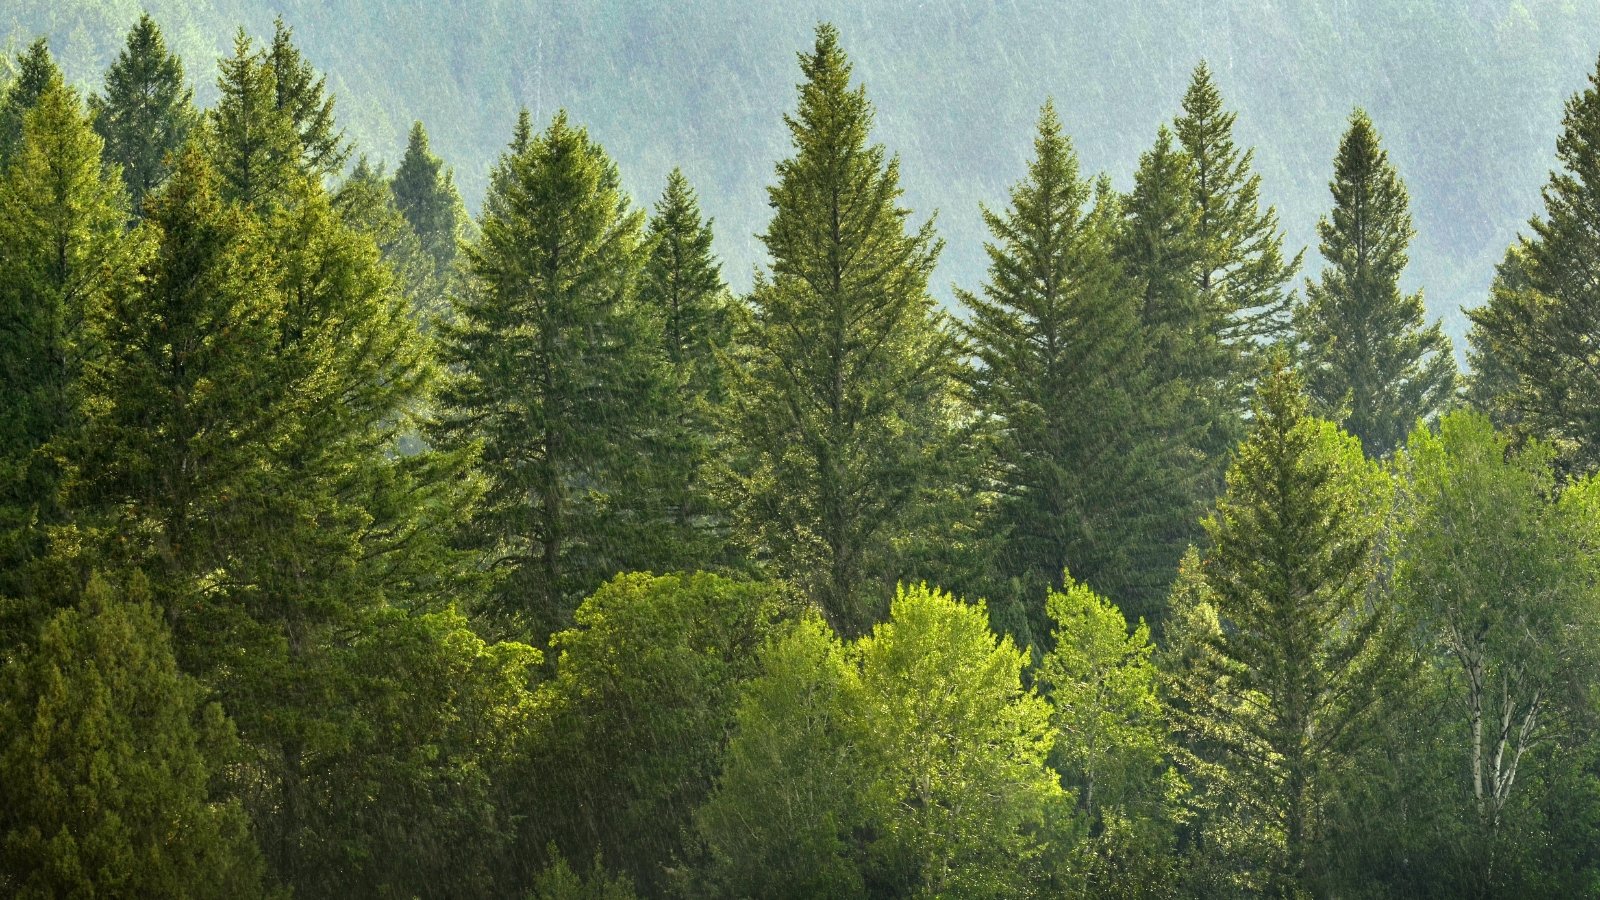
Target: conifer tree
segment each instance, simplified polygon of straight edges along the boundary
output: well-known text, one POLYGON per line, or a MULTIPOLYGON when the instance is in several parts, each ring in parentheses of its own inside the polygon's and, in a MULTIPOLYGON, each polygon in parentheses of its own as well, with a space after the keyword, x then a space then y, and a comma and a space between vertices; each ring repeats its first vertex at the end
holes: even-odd
POLYGON ((301 173, 320 182, 338 173, 350 156, 351 148, 336 124, 334 116, 334 99, 325 89, 326 78, 316 72, 293 42, 293 32, 279 16, 274 23, 274 37, 266 49, 264 61, 272 73, 275 107, 289 122, 297 143, 292 162, 301 173))
POLYGON ((22 141, 26 114, 35 105, 50 86, 61 82, 62 76, 48 48, 47 40, 41 36, 17 57, 15 75, 6 87, 4 97, 0 101, 0 166, 7 164, 17 151, 22 141))
POLYGON ((0 326, 0 381, 5 387, 0 414, 0 596, 43 598, 53 595, 35 566, 47 551, 51 532, 69 521, 61 491, 69 474, 61 448, 76 429, 83 402, 79 378, 99 351, 97 323, 109 296, 132 281, 142 246, 139 236, 125 234, 126 202, 116 175, 101 164, 102 147, 76 94, 55 74, 24 117, 23 137, 0 179, 0 326))
POLYGON ((449 272, 454 263, 464 215, 460 198, 455 189, 452 172, 444 168, 442 160, 430 151, 427 133, 418 120, 412 126, 404 155, 390 183, 395 204, 416 234, 441 275, 449 272))
POLYGON ((843 633, 858 634, 880 615, 900 572, 896 554, 908 538, 910 521, 925 512, 956 433, 951 422, 954 334, 926 289, 940 247, 930 223, 908 231, 909 210, 900 207, 899 162, 868 142, 873 113, 863 88, 850 86, 851 69, 832 25, 818 26, 813 51, 802 55, 798 110, 786 119, 795 154, 780 163, 769 196, 775 214, 762 238, 771 259, 771 271, 757 279, 739 329, 730 425, 734 448, 731 487, 738 525, 758 556, 770 561, 778 575, 795 581, 843 633))
MULTIPOLYGON (((1225 309, 1232 318, 1228 340, 1247 360, 1255 344, 1276 342, 1288 333, 1291 293, 1289 283, 1300 266, 1301 253, 1285 261, 1282 250, 1282 236, 1275 208, 1260 209, 1260 176, 1252 170, 1254 149, 1241 150, 1234 142, 1233 129, 1237 114, 1226 109, 1206 63, 1200 62, 1193 74, 1173 128, 1191 164, 1194 197, 1204 260, 1197 273, 1197 286, 1207 307, 1225 309)), ((1238 377, 1249 378, 1249 370, 1238 377)))
POLYGON ((619 571, 652 566, 637 553, 660 516, 648 491, 638 491, 645 447, 660 427, 666 384, 658 341, 634 296, 648 250, 643 241, 643 217, 623 195, 616 167, 587 134, 560 114, 537 137, 520 133, 495 170, 485 205, 481 239, 466 250, 469 281, 455 301, 454 320, 443 328, 443 355, 453 373, 443 392, 434 437, 442 447, 463 447, 480 442, 486 493, 463 537, 483 553, 499 579, 489 599, 491 610, 518 619, 539 639, 566 625, 580 598, 619 571))
POLYGON ((62 610, 45 623, 31 649, 0 669, 0 891, 10 896, 177 896, 222 898, 264 896, 262 862, 238 803, 214 799, 211 785, 236 740, 217 703, 206 701, 204 688, 178 670, 165 624, 136 580, 120 597, 97 576, 74 607, 62 610))
POLYGON ((1391 491, 1386 475, 1362 454, 1358 441, 1311 415, 1299 381, 1280 355, 1260 388, 1251 430, 1228 472, 1226 492, 1205 524, 1210 548, 1181 582, 1184 630, 1173 639, 1186 659, 1173 710, 1207 795, 1202 801, 1216 813, 1207 830, 1222 851, 1240 854, 1243 876, 1277 896, 1317 890, 1321 832, 1335 776, 1354 751, 1370 743, 1376 702, 1393 683, 1402 636, 1376 583, 1380 535, 1391 491))
POLYGON ((398 208, 388 179, 363 156, 336 191, 335 201, 345 221, 353 228, 372 237, 419 321, 419 327, 425 327, 444 310, 446 288, 432 256, 424 249, 422 241, 398 208))
POLYGON ((95 128, 105 142, 106 162, 120 166, 134 213, 142 210, 143 198, 164 180, 168 172, 168 157, 184 144, 199 120, 180 60, 167 51, 166 42, 158 26, 148 14, 143 14, 128 34, 126 46, 106 73, 104 94, 90 97, 90 105, 95 115, 95 128))
POLYGON ((1321 411, 1338 418, 1372 456, 1385 456, 1396 448, 1418 420, 1435 417, 1454 395, 1455 369, 1450 344, 1437 323, 1427 326, 1421 292, 1403 295, 1398 280, 1408 260, 1406 248, 1414 234, 1404 187, 1366 114, 1356 109, 1340 145, 1330 189, 1335 203, 1332 214, 1319 222, 1320 250, 1327 263, 1318 282, 1307 282, 1305 302, 1295 314, 1296 339, 1302 346, 1308 392, 1321 411))
POLYGON ((1565 466, 1585 474, 1600 468, 1600 377, 1589 371, 1593 344, 1600 332, 1600 290, 1589 276, 1596 222, 1600 222, 1600 107, 1600 66, 1599 62, 1586 87, 1568 100, 1556 149, 1558 165, 1543 189, 1544 212, 1530 223, 1533 232, 1507 253, 1514 266, 1503 267, 1487 305, 1471 312, 1475 392, 1493 396, 1493 409, 1500 420, 1513 423, 1518 432, 1554 442, 1565 466), (1484 382, 1490 376, 1502 382, 1498 388, 1484 382))
POLYGON ((958 296, 972 313, 962 326, 975 357, 968 379, 972 406, 994 418, 998 432, 993 479, 1001 496, 991 529, 1001 575, 1020 581, 1020 592, 1029 599, 1032 636, 1042 640, 1049 634, 1041 599, 1067 569, 1140 613, 1164 584, 1143 579, 1161 568, 1147 556, 1154 546, 1142 537, 1160 533, 1147 516, 1175 508, 1161 496, 1171 486, 1160 477, 1159 448, 1152 427, 1163 400, 1146 392, 1154 386, 1146 370, 1138 307, 1114 255, 1119 213, 1104 193, 1095 199, 1051 104, 1041 111, 1027 178, 1011 189, 1010 206, 1003 214, 984 210, 991 234, 989 278, 981 296, 963 291, 958 296))
POLYGON ((646 231, 651 253, 643 271, 638 299, 660 333, 673 381, 672 418, 656 453, 657 478, 674 528, 661 536, 673 545, 665 555, 674 568, 699 568, 712 564, 724 539, 725 519, 710 488, 710 468, 717 433, 716 420, 727 389, 723 355, 730 344, 733 322, 732 302, 712 251, 712 221, 703 218, 694 191, 680 171, 673 169, 646 231))
POLYGON ((218 101, 207 113, 202 140, 229 196, 259 209, 286 196, 291 181, 300 173, 294 163, 298 153, 298 137, 292 121, 278 110, 276 77, 263 52, 255 48, 242 28, 235 37, 233 55, 219 61, 218 101))

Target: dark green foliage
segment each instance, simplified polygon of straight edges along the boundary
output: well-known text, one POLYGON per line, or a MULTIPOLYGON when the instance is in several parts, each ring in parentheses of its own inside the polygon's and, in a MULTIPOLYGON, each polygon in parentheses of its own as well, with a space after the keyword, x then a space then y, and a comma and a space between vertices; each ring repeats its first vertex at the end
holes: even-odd
POLYGON ((242 28, 235 37, 233 56, 220 60, 217 87, 220 95, 216 104, 207 112, 201 139, 225 187, 228 197, 258 208, 282 200, 298 172, 294 162, 299 152, 292 120, 278 110, 275 74, 264 52, 256 49, 242 28))
POLYGON ((413 124, 404 154, 390 183, 395 205, 418 237, 424 250, 433 260, 436 273, 442 278, 448 275, 455 261, 465 215, 460 198, 454 186, 453 173, 444 167, 442 161, 430 151, 427 133, 420 121, 413 124))
POLYGON ((967 377, 971 406, 993 419, 998 433, 991 479, 1000 497, 990 528, 995 568, 1026 600, 1033 641, 1049 634, 1041 601, 1049 587, 1059 587, 1066 568, 1138 613, 1148 611, 1165 585, 1162 560, 1163 517, 1181 506, 1162 479, 1168 436, 1156 434, 1166 400, 1148 393, 1157 386, 1147 370, 1139 308, 1113 252, 1119 221, 1114 201, 1079 177, 1077 159, 1050 104, 1040 116, 1028 177, 1013 188, 1006 213, 985 212, 995 240, 989 246, 991 273, 982 295, 960 294, 972 313, 961 326, 975 357, 967 377))
POLYGON ((426 329, 433 319, 445 312, 447 281, 396 204, 394 195, 382 172, 362 157, 335 193, 335 201, 343 217, 352 228, 370 236, 377 246, 421 328, 426 329))
MULTIPOLYGON (((910 211, 900 206, 899 162, 868 142, 873 113, 863 87, 851 88, 851 70, 834 28, 822 25, 811 52, 802 54, 798 110, 786 119, 795 154, 777 165, 777 183, 768 189, 774 216, 762 237, 772 265, 750 293, 738 332, 729 423, 732 467, 730 485, 738 523, 755 554, 802 588, 843 633, 859 634, 880 616, 900 571, 912 523, 931 506, 941 464, 958 437, 953 420, 954 335, 926 289, 940 247, 930 223, 908 232, 910 211)), ((932 533, 938 523, 920 523, 932 533)))
POLYGON ((1598 67, 1586 88, 1569 99, 1556 149, 1558 166, 1543 189, 1544 213, 1530 222, 1533 233, 1511 249, 1486 306, 1471 311, 1475 398, 1523 433, 1554 442, 1566 466, 1584 474, 1595 470, 1600 454, 1600 382, 1590 370, 1593 337, 1600 332, 1600 292, 1590 275, 1596 222, 1600 222, 1600 71, 1598 67))
POLYGON ((104 94, 90 97, 90 105, 95 117, 95 128, 105 142, 105 161, 120 167, 134 213, 140 212, 145 197, 162 183, 169 173, 169 157, 183 145, 199 121, 181 62, 168 52, 164 36, 148 14, 143 15, 128 34, 126 46, 105 75, 104 94))
POLYGON ((280 16, 275 20, 273 40, 264 51, 264 62, 272 75, 275 108, 289 122, 297 146, 291 157, 294 165, 301 173, 320 182, 338 173, 350 155, 351 149, 338 129, 333 114, 334 98, 325 91, 326 78, 314 70, 293 42, 293 31, 280 16))
POLYGON ((702 217, 694 191, 680 171, 674 170, 649 222, 647 237, 651 250, 640 283, 639 303, 658 331, 672 375, 671 417, 654 453, 655 474, 672 528, 662 530, 660 560, 670 568, 699 568, 728 561, 726 515, 711 488, 718 419, 726 398, 728 379, 725 369, 735 313, 712 250, 712 222, 702 217))
POLYGON ((442 357, 451 368, 433 435, 443 447, 479 446, 486 493, 462 537, 481 552, 498 577, 488 609, 517 621, 539 640, 568 624, 579 599, 618 572, 655 564, 643 550, 660 519, 659 500, 648 491, 624 491, 648 471, 645 452, 665 419, 666 367, 651 322, 635 300, 638 276, 648 257, 642 234, 643 217, 621 192, 616 169, 600 148, 561 114, 537 137, 521 133, 501 161, 483 215, 481 239, 466 249, 468 280, 456 298, 453 320, 442 328, 442 357))
POLYGON ((0 890, 10 897, 149 896, 239 898, 263 896, 263 865, 238 802, 216 799, 212 784, 234 753, 235 738, 218 705, 205 699, 204 688, 178 671, 166 626, 137 578, 120 593, 96 576, 75 606, 58 612, 43 626, 30 649, 0 665, 0 890))
POLYGON ((34 41, 25 52, 19 54, 16 63, 16 72, 7 85, 0 103, 0 165, 8 165, 11 159, 18 151, 24 139, 26 113, 35 106, 50 87, 61 83, 62 75, 50 53, 46 39, 41 37, 34 41))
POLYGON ((1181 582, 1184 631, 1174 639, 1192 646, 1179 689, 1178 724, 1215 817, 1205 824, 1214 849, 1234 858, 1239 885, 1281 896, 1321 889, 1324 826, 1332 782, 1351 755, 1374 742, 1372 719, 1401 659, 1391 606, 1377 588, 1380 535, 1390 492, 1387 475, 1363 457, 1357 442, 1331 424, 1311 417, 1299 382, 1280 357, 1262 385, 1250 433, 1228 471, 1227 490, 1205 524, 1210 545, 1198 569, 1181 582))
MULTIPOLYGON (((1279 341, 1288 333, 1291 293, 1290 282, 1301 263, 1301 253, 1285 261, 1282 251, 1283 238, 1275 208, 1260 209, 1260 176, 1253 171, 1254 149, 1240 150, 1233 141, 1233 128, 1237 114, 1227 110, 1204 61, 1194 70, 1173 128, 1191 166, 1193 200, 1202 259, 1196 282, 1200 302, 1207 310, 1222 310, 1231 316, 1226 339, 1246 362, 1252 361, 1258 346, 1279 341)), ((1233 374, 1236 382, 1254 375, 1249 367, 1233 374)), ((1242 392, 1237 399, 1241 407, 1246 406, 1247 396, 1242 392)))
POLYGON ((1454 396, 1455 370, 1451 347, 1437 323, 1427 326, 1421 293, 1402 295, 1398 280, 1407 263, 1407 247, 1414 235, 1405 189, 1365 112, 1356 110, 1340 144, 1330 189, 1334 198, 1334 211, 1319 223, 1320 249, 1326 263, 1319 282, 1307 282, 1305 303, 1296 311, 1296 338, 1301 345, 1307 389, 1321 412, 1340 421, 1372 456, 1385 456, 1396 448, 1419 419, 1432 420, 1454 396))

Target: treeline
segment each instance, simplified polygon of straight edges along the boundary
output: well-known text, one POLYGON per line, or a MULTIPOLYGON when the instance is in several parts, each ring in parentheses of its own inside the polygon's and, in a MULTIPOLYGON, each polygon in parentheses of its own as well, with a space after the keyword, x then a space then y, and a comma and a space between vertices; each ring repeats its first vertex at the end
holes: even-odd
POLYGON ((1317 275, 1305 282, 1205 66, 1194 71, 1178 119, 1158 132, 1126 195, 1084 172, 1049 103, 1016 186, 988 210, 990 275, 949 314, 928 293, 940 238, 900 200, 899 160, 871 139, 873 110, 830 26, 803 54, 791 143, 769 189, 768 264, 743 297, 725 288, 693 187, 674 172, 651 210, 634 206, 605 152, 574 122, 520 119, 474 222, 418 123, 393 175, 352 156, 324 84, 281 22, 265 45, 240 32, 209 110, 195 110, 183 69, 146 16, 94 95, 66 86, 42 40, 21 54, 0 108, 0 892, 17 896, 1019 897, 1579 896, 1600 888, 1600 738, 1594 692, 1600 565, 1600 280, 1600 77, 1570 102, 1543 213, 1509 254, 1475 323, 1467 378, 1417 295, 1398 288, 1413 232, 1403 182, 1359 109, 1337 150, 1317 275))

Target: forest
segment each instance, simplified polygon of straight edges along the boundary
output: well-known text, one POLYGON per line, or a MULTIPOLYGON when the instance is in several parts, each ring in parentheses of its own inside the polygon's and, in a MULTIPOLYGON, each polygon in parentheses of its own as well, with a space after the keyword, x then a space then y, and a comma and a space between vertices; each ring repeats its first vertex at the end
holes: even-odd
POLYGON ((577 116, 520 114, 472 215, 420 121, 392 172, 346 134, 333 91, 283 18, 264 36, 239 28, 202 109, 194 68, 145 14, 92 88, 69 81, 44 37, 19 50, 0 95, 0 892, 9 897, 425 898, 1408 898, 1600 896, 1600 96, 1600 62, 1566 104, 1539 210, 1505 251, 1458 350, 1404 279, 1416 232, 1406 183, 1371 116, 1356 107, 1313 179, 1328 186, 1314 248, 1293 249, 1230 103, 1204 61, 1172 89, 1182 104, 1121 181, 1081 166, 1071 123, 1045 100, 1009 190, 981 204, 986 272, 941 303, 932 280, 945 245, 935 217, 908 204, 895 147, 884 144, 846 33, 824 22, 791 60, 786 150, 768 173, 760 265, 737 289, 713 250, 715 219, 681 170, 643 201, 577 116))

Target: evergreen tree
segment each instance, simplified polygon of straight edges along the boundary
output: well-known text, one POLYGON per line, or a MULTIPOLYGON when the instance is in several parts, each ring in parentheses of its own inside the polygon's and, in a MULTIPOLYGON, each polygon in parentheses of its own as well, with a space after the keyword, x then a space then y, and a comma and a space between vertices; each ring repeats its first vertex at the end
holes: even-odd
POLYGON ((41 36, 17 57, 15 75, 8 84, 0 104, 0 166, 6 165, 17 152, 23 140, 26 115, 52 85, 61 83, 62 75, 49 51, 47 40, 41 36))
POLYGON ((733 326, 733 306, 712 251, 712 222, 702 218, 695 192, 679 170, 673 170, 648 226, 647 237, 651 250, 640 283, 639 302, 660 333, 675 388, 673 418, 656 453, 657 477, 674 527, 660 535, 667 544, 662 558, 676 568, 702 568, 726 556, 720 548, 725 541, 726 520, 710 488, 711 465, 717 436, 716 421, 725 397, 728 378, 723 368, 733 326))
POLYGON ((169 53, 161 31, 149 14, 143 14, 128 35, 126 46, 106 73, 104 95, 90 97, 90 105, 95 115, 95 128, 105 142, 106 162, 120 166, 134 213, 141 211, 144 197, 161 184, 168 174, 168 156, 181 148, 198 122, 198 114, 193 105, 191 89, 186 85, 182 63, 169 53))
POLYGON ((464 215, 460 198, 455 189, 452 172, 444 168, 442 160, 430 152, 427 134, 419 120, 413 124, 402 160, 390 182, 395 204, 420 240, 424 249, 433 260, 436 271, 442 276, 450 271, 455 261, 464 215))
MULTIPOLYGON (((1050 104, 1041 113, 1027 178, 1012 189, 1010 208, 1003 214, 984 210, 994 241, 987 246, 991 269, 982 295, 957 294, 972 313, 962 326, 975 356, 968 378, 972 406, 995 419, 998 436, 992 478, 1001 496, 990 528, 1001 576, 1019 581, 1022 596, 1042 598, 1067 569, 1141 613, 1164 585, 1159 558, 1163 534, 1152 518, 1177 509, 1160 474, 1162 448, 1152 428, 1164 399, 1151 395, 1137 305, 1114 255, 1119 213, 1105 194, 1091 200, 1091 184, 1078 176, 1078 161, 1050 104)), ((1043 606, 1034 598, 1028 613, 1031 634, 1041 640, 1049 634, 1043 606)))
POLYGON ((1179 584, 1186 593, 1183 621, 1195 631, 1179 635, 1174 642, 1191 648, 1175 711, 1216 816, 1208 825, 1209 836, 1227 852, 1241 854, 1240 876, 1278 896, 1319 889, 1319 861, 1329 850, 1320 843, 1333 780, 1352 753, 1371 743, 1376 705, 1392 683, 1402 635, 1377 584, 1378 546, 1390 491, 1386 474, 1363 456, 1358 442, 1327 422, 1310 417, 1301 384, 1280 356, 1261 388, 1250 433, 1228 471, 1227 490, 1205 523, 1210 546, 1198 568, 1179 584))
POLYGON ((293 43, 293 32, 279 16, 274 23, 274 36, 264 55, 264 61, 272 74, 275 107, 289 122, 297 143, 292 162, 302 174, 321 182, 341 171, 352 150, 336 125, 333 110, 335 101, 325 90, 325 77, 317 73, 293 43))
POLYGON ((398 208, 388 179, 363 156, 337 190, 335 200, 345 221, 354 229, 372 237, 421 326, 426 328, 433 319, 444 312, 446 288, 434 260, 426 251, 421 240, 398 208))
POLYGON ((1587 474, 1600 466, 1600 380, 1590 371, 1591 345, 1600 333, 1600 289, 1590 279, 1593 239, 1600 222, 1600 67, 1599 63, 1587 86, 1568 100, 1556 149, 1558 165, 1543 189, 1544 213, 1530 222, 1533 233, 1507 252, 1515 266, 1503 269, 1486 307, 1471 311, 1476 393, 1490 393, 1497 418, 1514 424, 1516 431, 1554 442, 1566 467, 1587 474), (1488 377, 1502 382, 1498 386, 1485 382, 1488 377))
POLYGON ((739 336, 731 427, 735 450, 732 488, 738 522, 759 555, 770 560, 778 574, 797 583, 844 633, 858 633, 879 616, 898 575, 896 551, 939 480, 937 469, 955 434, 950 418, 954 336, 926 289, 939 248, 931 223, 908 233, 909 211, 899 206, 898 162, 867 141, 873 113, 863 88, 850 89, 850 68, 832 25, 821 25, 812 52, 800 57, 804 76, 797 113, 786 119, 796 154, 777 165, 778 182, 768 190, 775 215, 762 238, 773 264, 751 292, 739 336))
POLYGON ((1307 387, 1319 409, 1338 418, 1372 456, 1385 456, 1398 446, 1418 419, 1433 419, 1454 396, 1455 368, 1449 342, 1436 323, 1427 327, 1421 292, 1402 295, 1398 281, 1408 259, 1405 249, 1414 235, 1405 189, 1365 112, 1356 110, 1340 143, 1331 190, 1335 204, 1331 216, 1319 222, 1320 250, 1327 263, 1319 282, 1307 282, 1305 303, 1296 311, 1296 337, 1303 348, 1307 387))
POLYGON ((230 198, 261 208, 286 197, 290 182, 297 176, 298 137, 291 119, 278 109, 276 77, 263 51, 256 49, 242 28, 235 37, 233 56, 219 60, 218 102, 207 112, 202 140, 230 198))
POLYGON ((75 92, 54 76, 24 117, 23 136, 0 181, 0 306, 0 383, 5 385, 0 413, 0 595, 18 601, 63 595, 45 572, 40 566, 53 538, 70 520, 62 493, 71 472, 62 449, 77 427, 83 408, 80 376, 101 350, 97 325, 109 296, 131 283, 143 246, 138 234, 125 234, 126 202, 115 172, 103 168, 102 147, 75 92))
POLYGON ((263 896, 263 864, 238 803, 214 800, 212 782, 232 753, 233 733, 217 704, 205 701, 203 688, 178 670, 165 624, 136 581, 120 596, 96 576, 74 607, 61 610, 44 625, 30 650, 0 668, 0 891, 15 897, 115 896, 175 896, 225 898, 263 896))
POLYGON ((1202 61, 1191 76, 1174 129, 1189 161, 1203 262, 1198 266, 1196 284, 1203 309, 1224 311, 1232 318, 1226 336, 1245 366, 1234 375, 1240 410, 1247 404, 1245 386, 1253 374, 1255 347, 1282 339, 1288 333, 1291 296, 1290 282, 1301 263, 1301 253, 1285 261, 1282 249, 1282 236, 1275 208, 1260 209, 1260 176, 1252 170, 1254 149, 1239 150, 1232 137, 1237 114, 1226 110, 1207 65, 1202 61))
POLYGON ((499 577, 489 601, 492 611, 520 619, 539 639, 566 625, 580 598, 619 571, 651 567, 638 551, 659 519, 648 491, 639 491, 646 447, 660 428, 667 384, 656 338, 635 299, 638 276, 646 260, 642 214, 630 208, 614 164, 588 136, 559 113, 544 133, 519 137, 497 167, 485 205, 481 239, 466 250, 469 282, 455 301, 454 320, 443 328, 443 355, 454 373, 443 391, 435 438, 445 448, 481 444, 486 493, 463 537, 482 552, 499 577))

